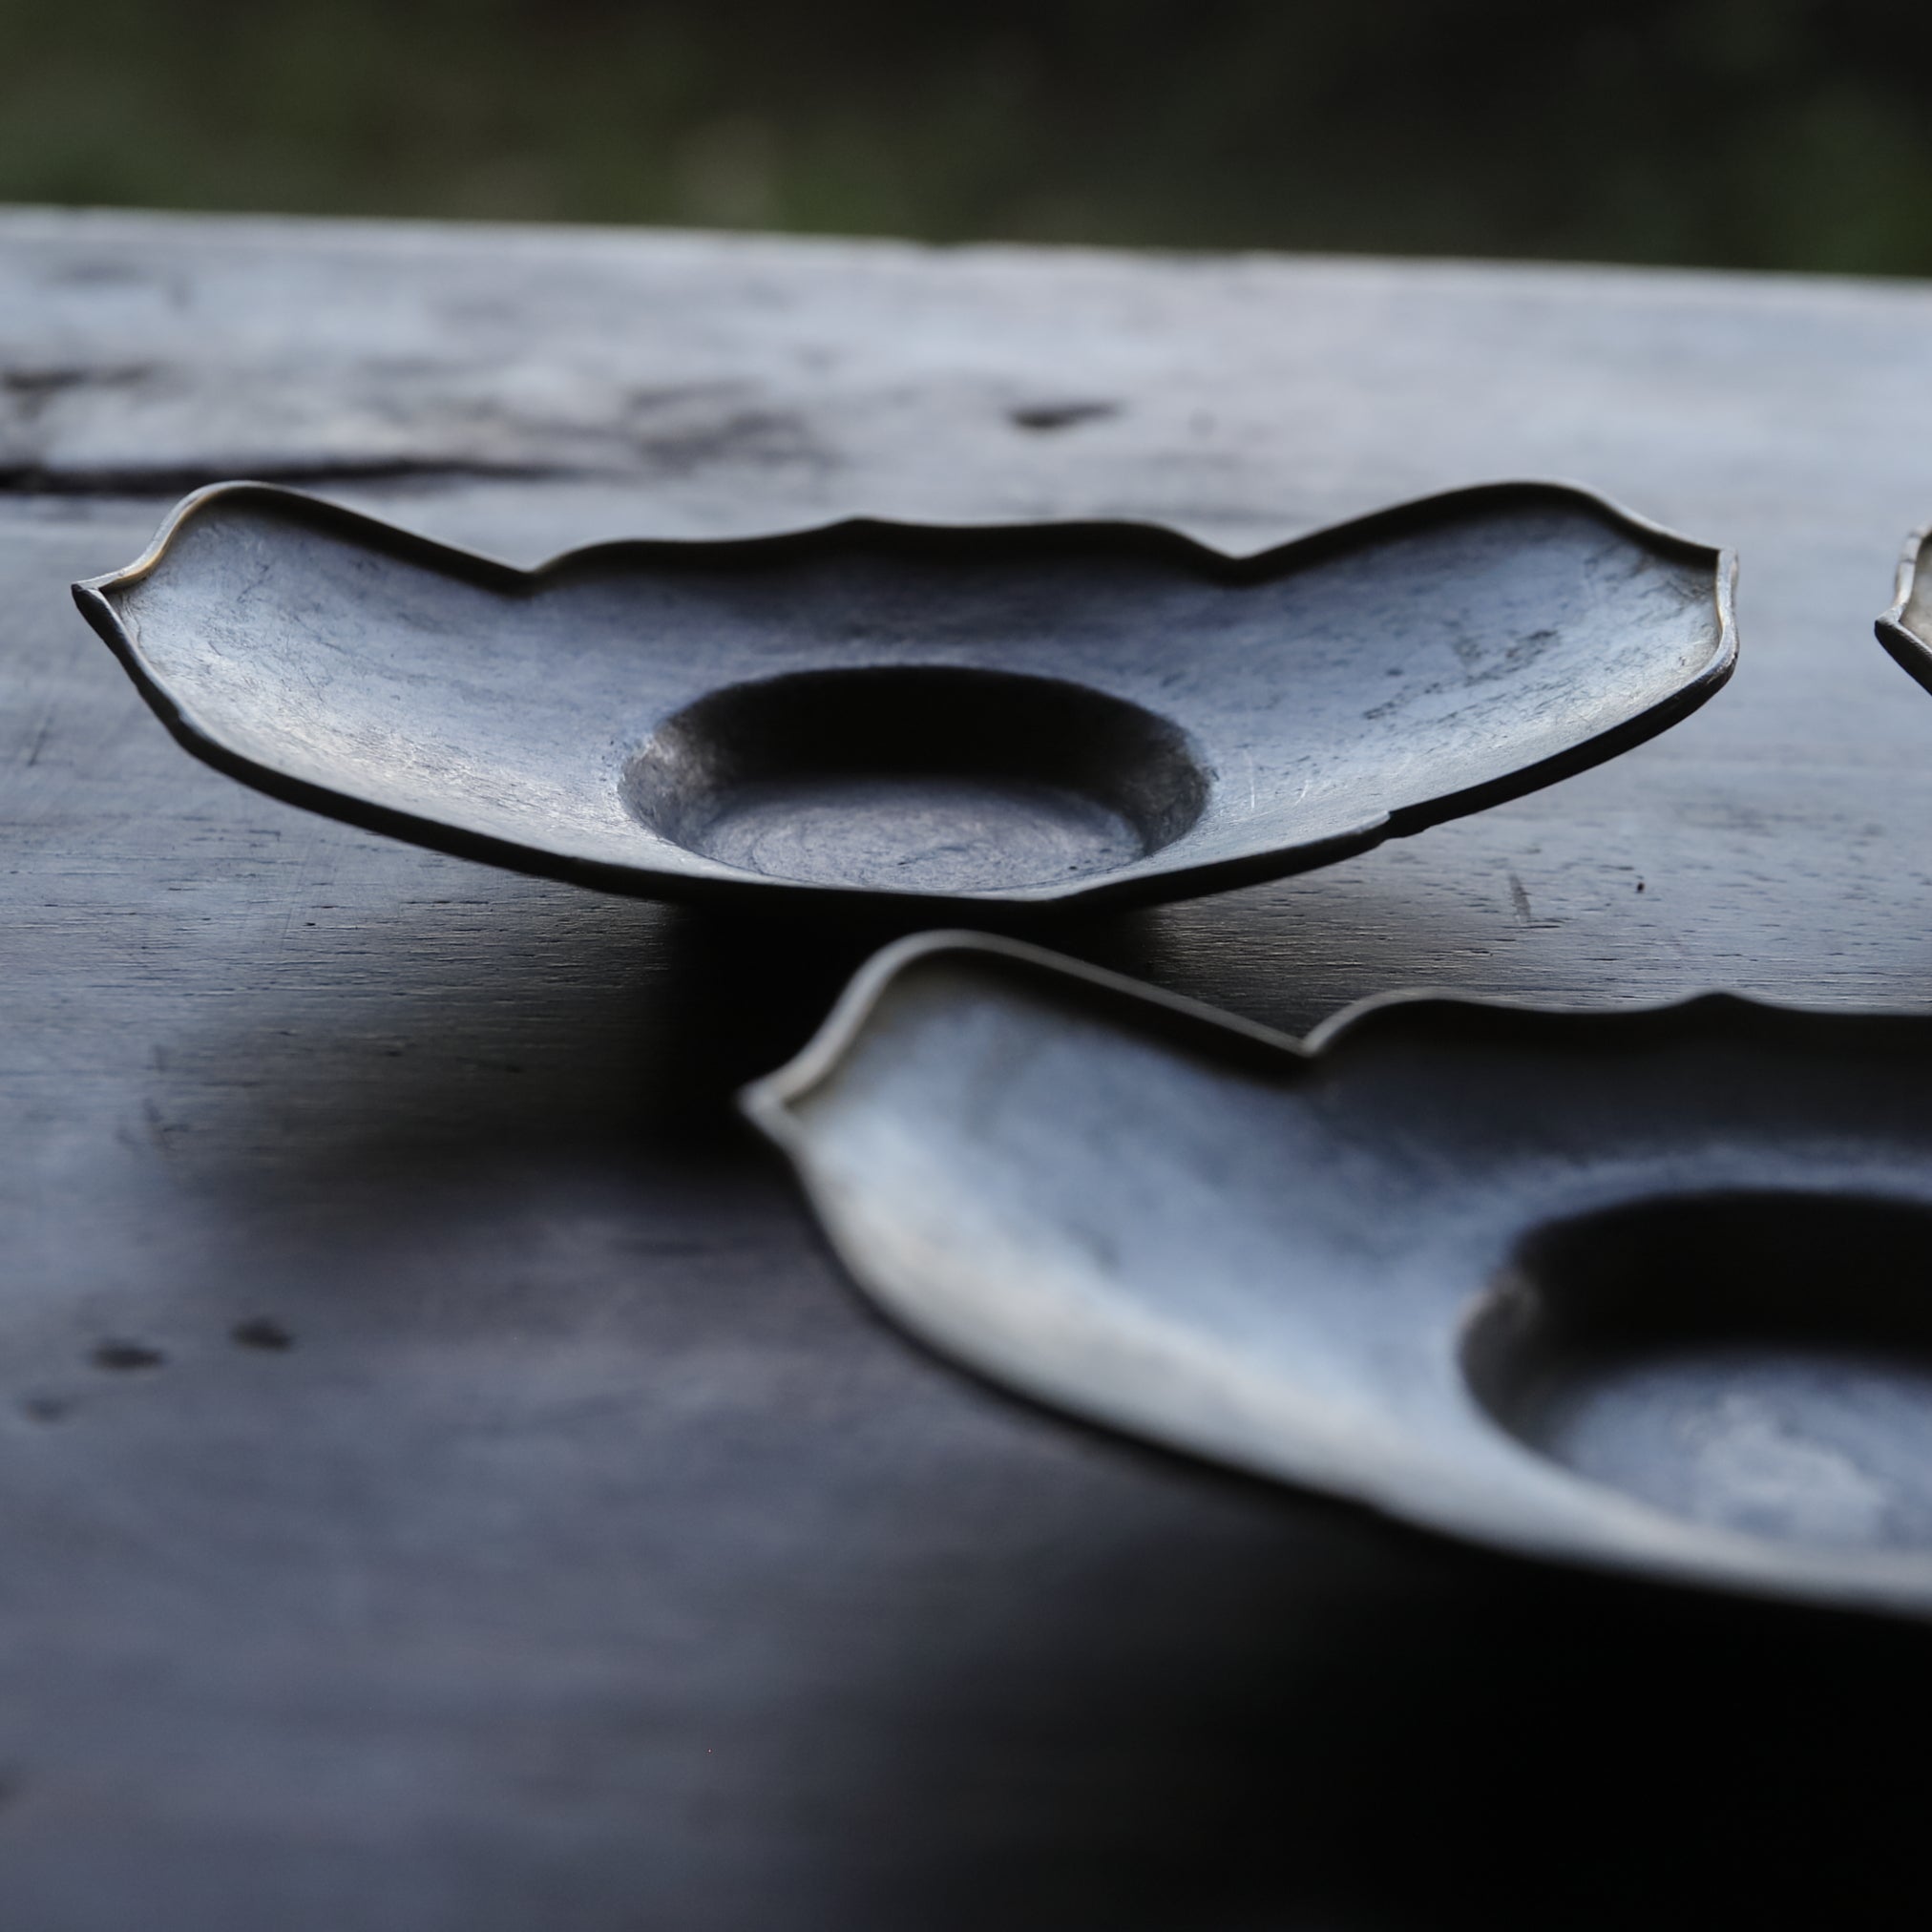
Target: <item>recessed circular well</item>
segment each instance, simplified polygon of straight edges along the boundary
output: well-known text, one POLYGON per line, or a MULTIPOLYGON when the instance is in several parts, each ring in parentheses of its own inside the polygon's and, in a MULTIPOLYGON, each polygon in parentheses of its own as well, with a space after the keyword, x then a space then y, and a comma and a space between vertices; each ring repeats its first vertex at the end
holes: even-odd
POLYGON ((1060 680, 954 667, 898 666, 798 673, 722 688, 670 717, 627 766, 622 783, 626 807, 644 825, 692 852, 747 871, 797 883, 920 893, 998 892, 1096 876, 1133 863, 1179 838, 1197 820, 1207 796, 1207 778, 1179 727, 1133 704, 1060 680))
POLYGON ((1647 1200, 1552 1225, 1527 1238, 1468 1331, 1463 1360, 1473 1390, 1498 1422, 1526 1444, 1584 1476, 1694 1522, 1819 1546, 1932 1547, 1932 1208, 1914 1203, 1830 1194, 1741 1192, 1647 1200))

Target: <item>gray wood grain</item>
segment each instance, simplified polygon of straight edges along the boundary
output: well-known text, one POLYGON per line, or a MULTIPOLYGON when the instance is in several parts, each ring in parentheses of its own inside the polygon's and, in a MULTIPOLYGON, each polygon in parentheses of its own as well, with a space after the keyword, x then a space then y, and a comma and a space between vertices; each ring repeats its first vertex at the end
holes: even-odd
POLYGON ((1452 1908, 1504 1926, 1624 1926, 1710 1884, 1736 1921, 1828 1903, 1838 1921, 1921 1918, 1931 1884, 1912 1853, 1926 1779, 1879 1748, 1932 1717, 1921 1636, 1547 1576, 1144 1452, 1006 1401, 928 1361, 868 1317, 817 1248, 788 1183, 728 1116, 731 1086, 790 1052, 879 932, 702 917, 505 876, 310 818, 231 786, 178 750, 72 610, 65 585, 129 560, 178 491, 225 473, 281 476, 521 562, 603 536, 783 529, 837 516, 1143 515, 1247 550, 1405 495, 1506 474, 1566 474, 1740 555, 1741 671, 1706 712, 1611 766, 1315 875, 1166 912, 1067 924, 1066 949, 1291 1029, 1383 986, 1420 983, 1608 1005, 1724 985, 1807 1002, 1928 1004, 1932 706, 1871 640, 1901 536, 1932 508, 1932 292, 1919 286, 1376 262, 1236 261, 22 212, 0 218, 0 1922, 43 1932, 577 1927, 1438 1927, 1452 1908))

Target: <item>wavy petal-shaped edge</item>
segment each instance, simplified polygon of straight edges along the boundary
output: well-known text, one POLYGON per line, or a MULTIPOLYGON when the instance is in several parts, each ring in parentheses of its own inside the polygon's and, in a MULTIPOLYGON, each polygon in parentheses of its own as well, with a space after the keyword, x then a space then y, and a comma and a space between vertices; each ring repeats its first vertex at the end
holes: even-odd
POLYGON ((1302 1036, 1291 1035, 1208 1004, 1023 940, 965 928, 914 934, 882 947, 854 974, 809 1041, 784 1065, 747 1084, 737 1095, 740 1110, 788 1155, 800 1144, 789 1108, 836 1069, 895 977, 924 957, 952 953, 988 956, 1060 977, 1172 1031, 1175 1036, 1259 1066, 1283 1060, 1312 1062, 1378 1014, 1424 1007, 1523 1017, 1589 1032, 1646 1023, 1664 1029, 1716 1007, 1776 1018, 1779 1024, 1811 1020, 1829 1027, 1852 1019, 1907 1019, 1932 1027, 1932 1015, 1866 1008, 1819 1008, 1716 988, 1664 1001, 1590 1008, 1554 1007, 1528 997, 1467 994, 1446 989, 1395 989, 1365 997, 1337 1010, 1302 1036))
POLYGON ((566 551, 528 569, 433 538, 304 491, 247 479, 213 483, 181 499, 134 563, 71 586, 76 604, 178 744, 222 774, 269 796, 376 833, 517 872, 643 898, 741 897, 751 891, 825 905, 836 902, 941 914, 970 905, 1018 910, 1145 903, 1204 895, 1338 862, 1394 838, 1513 799, 1606 761, 1656 736, 1701 706, 1730 679, 1737 659, 1734 552, 1684 536, 1579 484, 1533 479, 1480 483, 1413 498, 1249 554, 1226 552, 1171 527, 1134 520, 1071 519, 1021 523, 927 524, 859 516, 760 536, 620 539, 566 551), (1348 832, 1215 860, 1139 871, 1128 880, 1092 879, 1006 891, 936 895, 807 883, 743 872, 726 878, 576 858, 390 808, 289 774, 231 747, 175 700, 114 609, 108 594, 152 574, 185 525, 214 503, 248 495, 282 503, 411 562, 506 591, 525 590, 587 564, 648 560, 659 555, 769 557, 864 540, 942 555, 988 544, 1046 548, 1071 540, 1154 554, 1224 583, 1259 580, 1280 570, 1291 556, 1308 562, 1467 504, 1544 497, 1583 504, 1638 539, 1711 566, 1717 638, 1711 659, 1690 680, 1634 717, 1494 780, 1373 817, 1348 832))
POLYGON ((1904 617, 1914 595, 1920 560, 1932 535, 1932 523, 1914 530, 1908 537, 1895 573, 1894 603, 1875 620, 1876 635, 1890 656, 1921 685, 1932 691, 1932 642, 1921 637, 1908 626, 1904 617))
POLYGON ((829 1250, 868 1299, 939 1357, 1059 1417, 1222 1466, 1233 1466, 1293 1490, 1334 1497, 1420 1532, 1571 1568, 1620 1573, 1682 1586, 1932 1620, 1932 1557, 1922 1551, 1863 1551, 1853 1557, 1683 1521, 1588 1484, 1604 1516, 1641 1522, 1634 1541, 1588 1530, 1581 1539, 1498 1515, 1456 1519, 1412 1480, 1365 1467, 1354 1480, 1338 1472, 1226 1457, 1108 1412, 1033 1388, 1022 1378, 993 1371, 927 1323, 921 1307, 840 1239, 835 1205, 812 1172, 808 1130, 793 1109, 836 1070, 896 978, 928 958, 951 955, 988 959, 1068 985, 1105 1012, 1128 1015, 1138 1031, 1157 1033, 1250 1074, 1307 1069, 1349 1037, 1395 1011, 1425 1008, 1556 1024, 1572 1036, 1636 1031, 1649 1039, 1696 1026, 1717 1010, 1788 1033, 1901 1022, 1932 1030, 1932 1014, 1876 1009, 1824 1009, 1715 989, 1663 1002, 1591 1009, 1549 1006, 1529 998, 1410 988, 1373 995, 1338 1010, 1299 1039, 1181 996, 1016 939, 966 930, 912 934, 880 950, 854 976, 810 1041, 786 1064, 740 1090, 739 1110, 788 1161, 829 1250))

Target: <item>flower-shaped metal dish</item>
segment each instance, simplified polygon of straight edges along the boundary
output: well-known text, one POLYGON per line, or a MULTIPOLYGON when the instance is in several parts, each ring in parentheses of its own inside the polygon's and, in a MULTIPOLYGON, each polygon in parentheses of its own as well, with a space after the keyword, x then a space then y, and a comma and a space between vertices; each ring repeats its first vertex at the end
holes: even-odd
POLYGON ((1876 620, 1877 635, 1891 656, 1921 684, 1932 690, 1932 586, 1921 584, 1922 571, 1932 558, 1932 525, 1916 531, 1909 536, 1896 573, 1894 604, 1876 620))
POLYGON ((867 967, 809 1049, 744 1096, 747 1113, 793 1161, 835 1249, 870 1295, 940 1351, 1045 1402, 1241 1468, 1339 1494, 1430 1528, 1539 1556, 1765 1594, 1932 1615, 1932 1017, 1807 1014, 1714 995, 1670 1008, 1587 1015, 1400 995, 1357 1005, 1300 1043, 1012 942, 940 934, 901 942, 867 967))
POLYGON ((1501 485, 1425 499, 1250 558, 1230 558, 1171 532, 1128 524, 935 529, 864 521, 755 540, 627 543, 579 552, 531 574, 441 546, 290 491, 233 483, 187 498, 136 564, 74 588, 79 604, 183 745, 233 777, 314 809, 465 855, 646 896, 778 892, 1017 904, 1177 896, 1303 869, 1551 781, 1660 731, 1716 690, 1733 662, 1730 558, 1558 485, 1501 485))

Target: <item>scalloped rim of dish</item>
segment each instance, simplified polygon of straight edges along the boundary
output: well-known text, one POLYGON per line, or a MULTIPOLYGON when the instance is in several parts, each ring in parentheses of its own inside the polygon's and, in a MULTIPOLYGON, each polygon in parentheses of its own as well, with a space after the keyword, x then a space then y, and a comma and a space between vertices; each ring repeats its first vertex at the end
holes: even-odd
POLYGON ((1736 554, 1676 533, 1584 486, 1561 480, 1505 478, 1410 498, 1250 553, 1227 552, 1170 526, 1128 519, 1049 519, 1037 522, 931 524, 860 515, 751 537, 618 539, 568 550, 526 569, 288 486, 240 479, 208 484, 178 502, 135 562, 71 586, 76 604, 178 744, 221 773, 268 796, 376 833, 523 874, 557 879, 626 896, 670 899, 763 897, 770 903, 862 906, 937 917, 969 906, 1020 912, 1152 903, 1201 896, 1317 868, 1542 788, 1630 750, 1690 716, 1729 682, 1739 653, 1735 616, 1736 554), (593 562, 649 558, 655 554, 770 556, 863 538, 927 552, 989 544, 1048 546, 1070 538, 1163 555, 1214 579, 1234 584, 1272 575, 1292 556, 1312 561, 1464 503, 1549 496, 1581 503, 1655 547, 1710 562, 1718 634, 1710 660, 1691 678, 1632 717, 1492 780, 1371 817, 1346 831, 1301 842, 1274 842, 1219 859, 1140 868, 1127 879, 1102 872, 1067 884, 941 894, 802 882, 734 869, 727 873, 588 860, 388 807, 289 773, 232 747, 180 704, 150 667, 107 594, 151 575, 186 524, 214 503, 248 495, 290 505, 391 554, 503 590, 526 589, 593 562))
POLYGON ((1319 1060, 1340 1040, 1394 1010, 1428 1007, 1548 1019, 1584 1032, 1632 1026, 1666 1033, 1695 1023, 1699 1015, 1727 1009, 1774 1023, 1920 1022, 1932 1029, 1932 1013, 1892 1008, 1828 1009, 1713 988, 1670 1000, 1600 1008, 1549 1006, 1530 998, 1422 988, 1386 991, 1349 1003, 1297 1038, 1193 999, 1005 935, 956 930, 911 934, 881 949, 855 974, 811 1040, 788 1062, 739 1090, 739 1111, 787 1159, 829 1250, 864 1294, 938 1357, 1063 1419, 1367 1509, 1414 1531, 1580 1570, 1616 1573, 1650 1582, 1842 1609, 1932 1619, 1932 1552, 1835 1552, 1686 1522, 1579 1478, 1581 1535, 1553 1530, 1548 1521, 1519 1522, 1507 1510, 1450 1509, 1425 1480, 1367 1465, 1353 1479, 1332 1470, 1225 1456, 1111 1414, 1102 1405, 1083 1406, 986 1368, 926 1326, 921 1311, 836 1233, 835 1205, 811 1169, 809 1131, 792 1108, 834 1071, 896 977, 924 959, 948 954, 975 956, 1057 978, 1096 998, 1102 1011, 1130 1011, 1144 1028, 1251 1071, 1319 1060), (1635 1540, 1591 1534, 1603 1523, 1638 1528, 1635 1540))
POLYGON ((1932 1019, 1932 1014, 1888 1008, 1824 1008, 1714 988, 1672 999, 1591 1008, 1553 1006, 1524 996, 1466 994, 1450 989, 1399 988, 1363 997, 1330 1015, 1302 1036, 1292 1035, 1209 1004, 1027 941, 966 928, 913 934, 885 945, 857 970, 808 1043, 785 1064, 739 1089, 739 1107, 761 1130, 788 1150, 798 1140, 789 1108, 836 1068, 893 980, 911 964, 931 956, 952 953, 985 955, 1052 974, 1173 1023, 1175 1031, 1225 1046, 1238 1043, 1256 1050, 1257 1063, 1282 1056, 1312 1062, 1372 1018, 1391 1009, 1429 1006, 1530 1016, 1593 1029, 1602 1023, 1679 1021, 1700 1009, 1731 1007, 1754 1013, 1830 1022, 1845 1019, 1932 1019))

